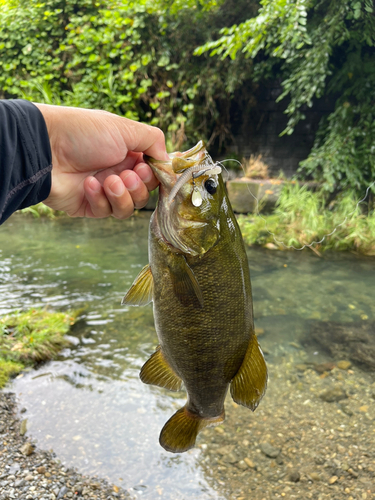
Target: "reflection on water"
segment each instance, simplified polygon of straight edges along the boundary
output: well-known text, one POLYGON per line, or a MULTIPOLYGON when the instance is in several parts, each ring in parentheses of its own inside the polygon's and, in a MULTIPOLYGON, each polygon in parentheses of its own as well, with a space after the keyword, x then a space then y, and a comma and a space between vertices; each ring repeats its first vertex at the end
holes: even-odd
MULTIPOLYGON (((201 463, 202 451, 199 447, 184 454, 175 456, 164 451, 158 444, 158 435, 164 423, 184 402, 184 394, 173 394, 158 388, 143 385, 138 378, 139 369, 153 350, 157 341, 153 325, 152 308, 124 308, 119 305, 122 297, 139 271, 147 262, 147 238, 148 216, 142 215, 126 221, 107 220, 101 221, 59 219, 54 222, 13 217, 0 229, 0 314, 33 306, 47 306, 58 309, 84 307, 82 319, 72 331, 72 347, 64 351, 58 360, 47 364, 16 379, 13 386, 22 407, 27 408, 28 434, 37 439, 40 446, 48 449, 53 448, 59 459, 85 473, 98 474, 127 489, 135 495, 155 498, 155 491, 164 499, 215 499, 228 498, 220 489, 220 482, 207 481, 201 463)), ((374 259, 345 254, 326 255, 321 259, 311 252, 280 252, 249 250, 249 260, 252 277, 256 326, 265 331, 260 340, 271 365, 275 364, 303 341, 307 331, 307 323, 312 320, 349 322, 372 320, 375 315, 374 286, 375 278, 374 259)), ((318 361, 326 360, 322 353, 311 351, 311 356, 318 361)), ((231 428, 229 418, 225 428, 231 428)), ((266 397, 261 406, 267 404, 266 397)))

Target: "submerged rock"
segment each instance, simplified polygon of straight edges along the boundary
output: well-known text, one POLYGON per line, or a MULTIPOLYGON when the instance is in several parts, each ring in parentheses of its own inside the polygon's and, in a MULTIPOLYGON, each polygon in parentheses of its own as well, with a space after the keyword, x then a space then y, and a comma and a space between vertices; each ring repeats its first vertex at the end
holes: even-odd
POLYGON ((351 367, 352 363, 350 361, 346 360, 341 360, 337 362, 337 367, 342 370, 347 370, 351 367))
POLYGON ((319 396, 323 401, 328 402, 337 402, 341 400, 345 399, 348 397, 346 393, 342 387, 338 386, 333 386, 319 395, 321 396, 319 396))
POLYGON ((300 476, 301 478, 300 472, 296 471, 292 471, 289 476, 289 479, 290 481, 295 483, 300 481, 300 476))
POLYGON ((34 451, 35 448, 34 445, 29 442, 27 442, 20 448, 20 452, 24 455, 27 456, 31 455, 34 451))
POLYGON ((260 448, 263 453, 268 457, 271 458, 275 458, 279 455, 281 450, 277 448, 276 448, 269 443, 268 442, 264 442, 260 444, 260 448))
POLYGON ((357 323, 343 323, 318 321, 311 323, 308 339, 303 343, 306 345, 313 345, 326 352, 334 358, 340 360, 337 366, 342 369, 348 369, 350 366, 350 362, 354 363, 362 369, 370 371, 375 371, 375 322, 357 323))

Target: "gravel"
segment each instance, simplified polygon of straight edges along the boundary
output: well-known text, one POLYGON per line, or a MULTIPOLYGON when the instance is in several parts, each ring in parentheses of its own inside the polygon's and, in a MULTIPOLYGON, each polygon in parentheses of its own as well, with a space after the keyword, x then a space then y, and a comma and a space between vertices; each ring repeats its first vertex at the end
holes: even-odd
POLYGON ((131 499, 128 493, 115 485, 111 485, 102 479, 86 477, 74 470, 63 466, 52 452, 39 450, 24 434, 24 425, 16 416, 16 406, 14 393, 0 392, 0 500, 12 499, 33 500, 49 500, 72 499, 77 498, 99 500, 131 499))
POLYGON ((281 358, 267 362, 270 376, 268 391, 255 413, 235 404, 228 396, 226 403, 226 420, 222 426, 204 429, 197 445, 202 449, 202 464, 211 485, 229 500, 273 500, 277 498, 327 500, 366 500, 375 499, 375 401, 373 397, 375 386, 375 374, 364 372, 357 368, 349 369, 350 364, 339 363, 348 370, 328 366, 327 372, 316 371, 306 352, 287 354, 281 358), (301 360, 305 366, 301 370, 301 360))
MULTIPOLYGON (((219 497, 229 500, 273 500, 279 498, 325 500, 375 500, 375 375, 343 363, 327 366, 327 372, 318 371, 307 353, 301 350, 298 354, 286 353, 281 357, 269 355, 268 366, 270 377, 268 390, 258 409, 254 412, 237 405, 228 397, 226 403, 226 420, 223 425, 203 430, 198 440, 198 446, 202 452, 198 460, 208 481, 217 492, 219 497)), ((52 452, 41 451, 22 433, 26 426, 15 415, 16 406, 13 393, 0 393, 0 499, 53 500, 74 498, 97 499, 130 499, 129 493, 96 477, 87 477, 63 466, 52 452)), ((161 498, 158 494, 150 499, 161 498)), ((181 485, 182 495, 185 488, 181 485)))

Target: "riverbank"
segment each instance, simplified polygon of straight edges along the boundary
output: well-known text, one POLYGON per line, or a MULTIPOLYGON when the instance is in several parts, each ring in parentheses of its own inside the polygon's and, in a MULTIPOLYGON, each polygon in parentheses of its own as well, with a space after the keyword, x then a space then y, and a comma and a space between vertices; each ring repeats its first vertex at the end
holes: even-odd
POLYGON ((28 367, 34 367, 39 363, 53 359, 62 349, 68 346, 70 342, 65 336, 76 321, 77 317, 81 311, 54 312, 44 309, 32 308, 26 311, 9 314, 0 318, 0 389, 5 386, 9 378, 13 377, 28 367))
POLYGON ((74 469, 70 469, 63 466, 53 452, 38 449, 30 438, 26 437, 25 433, 27 420, 22 420, 17 417, 16 411, 17 407, 14 394, 10 392, 0 392, 0 499, 53 500, 76 498, 99 500, 131 499, 128 493, 115 486, 95 477, 88 477, 78 473, 74 469))
MULTIPOLYGON (((275 250, 299 250, 308 245, 318 255, 324 250, 345 251, 353 251, 366 255, 375 255, 375 212, 373 204, 368 202, 369 193, 365 202, 361 202, 354 192, 341 193, 329 202, 327 193, 320 191, 313 191, 306 185, 302 186, 296 183, 288 183, 280 191, 276 206, 272 213, 263 213, 262 209, 267 203, 267 193, 254 204, 254 213, 238 216, 239 225, 245 242, 248 246, 260 246, 275 250)), ((32 214, 36 217, 44 216, 51 218, 62 214, 46 207, 42 204, 19 211, 25 214, 32 214)), ((153 210, 157 202, 158 194, 156 190, 151 193, 149 203, 145 206, 146 210, 153 210)), ((252 196, 249 190, 248 197, 252 196)))

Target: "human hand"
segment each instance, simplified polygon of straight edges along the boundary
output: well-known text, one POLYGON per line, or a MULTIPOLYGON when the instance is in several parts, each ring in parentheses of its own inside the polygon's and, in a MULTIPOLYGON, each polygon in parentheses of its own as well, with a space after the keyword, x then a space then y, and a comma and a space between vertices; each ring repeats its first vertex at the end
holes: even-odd
POLYGON ((135 208, 142 208, 147 203, 149 191, 155 189, 158 183, 150 168, 143 160, 143 153, 163 161, 167 156, 163 132, 159 129, 103 111, 41 104, 35 103, 44 116, 50 140, 52 152, 52 185, 50 194, 44 203, 54 209, 64 211, 73 217, 86 217, 103 218, 111 215, 120 219, 130 217, 135 208))

